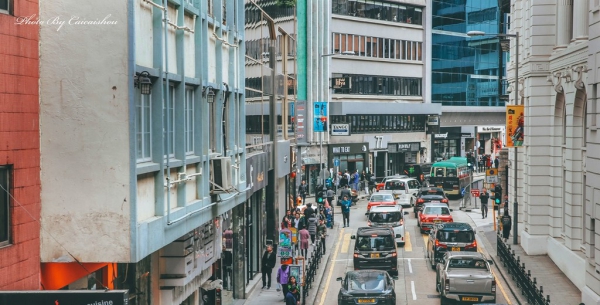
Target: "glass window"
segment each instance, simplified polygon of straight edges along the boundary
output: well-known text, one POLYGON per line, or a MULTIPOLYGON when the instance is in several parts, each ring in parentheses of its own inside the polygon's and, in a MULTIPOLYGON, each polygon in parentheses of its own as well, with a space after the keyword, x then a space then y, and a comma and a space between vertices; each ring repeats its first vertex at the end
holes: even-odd
POLYGON ((184 124, 185 144, 186 154, 194 154, 194 128, 195 124, 194 117, 194 90, 190 88, 186 90, 186 97, 184 113, 184 117, 185 121, 184 124))
POLYGON ((9 0, 0 0, 0 13, 9 13, 10 11, 10 5, 11 1, 9 0))
POLYGON ((9 180, 10 168, 6 166, 0 166, 0 246, 4 246, 10 244, 10 203, 10 189, 9 180))
POLYGON ((174 137, 175 121, 174 111, 175 101, 175 89, 174 85, 169 85, 169 101, 165 104, 163 101, 163 133, 164 141, 163 139, 164 147, 164 151, 168 152, 168 157, 174 157, 174 151, 175 141, 174 137))
POLYGON ((138 162, 151 161, 151 128, 152 124, 151 117, 151 95, 140 95, 140 97, 136 103, 136 155, 138 162))

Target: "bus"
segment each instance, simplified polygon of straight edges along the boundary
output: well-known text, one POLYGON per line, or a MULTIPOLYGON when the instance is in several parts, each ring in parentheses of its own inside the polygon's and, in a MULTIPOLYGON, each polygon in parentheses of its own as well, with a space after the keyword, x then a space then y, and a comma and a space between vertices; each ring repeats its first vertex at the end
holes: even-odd
POLYGON ((467 161, 466 163, 466 158, 455 157, 448 160, 437 162, 433 164, 432 163, 429 181, 430 186, 442 188, 448 197, 462 197, 463 193, 462 192, 469 182, 469 169, 467 161))

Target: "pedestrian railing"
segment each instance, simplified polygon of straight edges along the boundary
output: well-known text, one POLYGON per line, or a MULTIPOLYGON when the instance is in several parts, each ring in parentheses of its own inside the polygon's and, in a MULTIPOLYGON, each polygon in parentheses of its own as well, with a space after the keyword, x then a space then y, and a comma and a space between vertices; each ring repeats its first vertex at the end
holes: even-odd
POLYGON ((503 242, 502 236, 498 233, 497 238, 497 253, 503 265, 508 271, 508 273, 516 283, 517 287, 521 289, 521 293, 527 300, 530 305, 550 305, 550 296, 548 295, 544 296, 543 286, 537 287, 537 281, 535 277, 532 278, 530 270, 526 269, 525 263, 521 263, 520 256, 515 256, 515 251, 511 249, 511 246, 503 242))
POLYGON ((312 284, 315 279, 316 273, 322 258, 324 244, 319 240, 314 248, 308 261, 306 271, 305 280, 303 284, 302 295, 302 304, 306 305, 306 299, 308 295, 310 289, 312 289, 312 284))

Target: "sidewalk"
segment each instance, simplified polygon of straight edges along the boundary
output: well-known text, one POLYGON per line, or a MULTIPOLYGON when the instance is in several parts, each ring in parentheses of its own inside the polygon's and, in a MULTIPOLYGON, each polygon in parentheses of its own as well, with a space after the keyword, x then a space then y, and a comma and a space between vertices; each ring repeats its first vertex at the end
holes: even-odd
MULTIPOLYGON (((270 289, 261 289, 262 285, 262 280, 259 273, 258 280, 254 283, 254 287, 252 288, 248 298, 243 300, 237 300, 236 305, 249 305, 284 304, 283 293, 276 290, 277 286, 276 276, 281 264, 278 256, 277 262, 272 274, 272 285, 270 289)), ((314 304, 323 276, 328 267, 330 260, 330 256, 335 248, 331 246, 338 240, 339 232, 339 227, 338 223, 335 223, 333 229, 328 229, 327 233, 326 246, 327 244, 326 252, 322 257, 318 268, 307 297, 306 304, 314 304)), ((311 245, 308 253, 308 257, 310 260, 313 248, 311 245)), ((308 264, 308 258, 305 263, 305 272, 308 264)))
MULTIPOLYGON (((547 255, 539 255, 533 256, 527 255, 521 246, 512 244, 512 232, 508 243, 511 248, 520 259, 521 263, 525 263, 525 269, 531 271, 531 276, 536 278, 538 285, 543 287, 544 295, 550 295, 550 300, 551 304, 564 305, 575 305, 581 303, 581 291, 573 284, 547 255)), ((497 235, 493 228, 493 218, 491 209, 490 208, 488 218, 482 219, 481 212, 479 209, 471 209, 470 212, 465 212, 476 228, 476 233, 478 236, 478 241, 483 242, 483 246, 490 255, 499 274, 509 285, 509 289, 512 293, 512 297, 516 297, 517 303, 522 305, 529 304, 524 298, 516 283, 508 273, 508 270, 502 264, 497 255, 497 235)))

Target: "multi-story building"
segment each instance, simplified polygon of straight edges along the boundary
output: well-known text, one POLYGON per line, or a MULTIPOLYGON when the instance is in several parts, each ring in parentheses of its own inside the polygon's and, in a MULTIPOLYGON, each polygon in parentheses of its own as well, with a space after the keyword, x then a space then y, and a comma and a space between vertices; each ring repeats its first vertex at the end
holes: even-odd
POLYGON ((0 70, 0 275, 0 290, 39 290, 40 258, 40 226, 39 222, 40 204, 40 193, 39 120, 39 59, 38 55, 39 33, 39 24, 26 22, 24 16, 36 16, 38 12, 37 1, 0 1, 0 70))
POLYGON ((404 164, 430 162, 431 132, 427 124, 429 117, 436 118, 441 114, 441 105, 430 103, 431 80, 430 69, 431 44, 428 40, 430 27, 426 1, 361 1, 335 0, 326 8, 331 13, 328 27, 330 36, 325 38, 325 43, 319 54, 330 53, 325 59, 331 61, 326 76, 320 80, 330 85, 330 90, 324 90, 322 101, 329 101, 329 135, 325 134, 324 140, 327 144, 327 168, 340 172, 347 170, 373 172, 377 176, 400 173, 404 164))
POLYGON ((520 53, 516 54, 515 41, 511 41, 511 53, 507 74, 511 87, 517 81, 519 85, 518 100, 511 97, 510 104, 524 105, 525 113, 523 147, 509 150, 511 165, 509 172, 509 199, 518 199, 518 211, 513 211, 519 218, 518 236, 523 249, 530 255, 547 254, 574 284, 582 291, 582 304, 600 304, 600 236, 597 226, 600 220, 599 192, 600 186, 599 154, 594 148, 600 141, 597 131, 598 113, 598 71, 600 49, 595 43, 600 37, 596 29, 600 21, 598 13, 600 7, 596 1, 555 1, 540 3, 528 1, 513 1, 510 8, 511 22, 509 34, 520 35, 520 53), (517 184, 512 183, 515 171, 519 174, 517 184), (519 80, 512 75, 518 67, 519 80), (518 56, 520 64, 517 68, 514 61, 518 56))
MULTIPOLYGON (((243 204, 247 199, 246 157, 244 127, 244 25, 244 0, 177 0, 156 2, 149 0, 96 2, 64 1, 40 3, 40 20, 57 20, 63 23, 45 23, 41 29, 41 148, 42 162, 41 171, 42 193, 41 281, 45 289, 93 289, 98 287, 129 289, 132 304, 197 304, 201 297, 211 297, 208 281, 222 278, 221 254, 223 246, 233 253, 233 289, 244 289, 242 274, 244 269, 244 248, 230 245, 244 243, 243 204)), ((32 131, 37 124, 22 122, 32 131)), ((20 105, 15 111, 27 109, 20 105)))
POLYGON ((505 120, 504 110, 506 89, 504 82, 504 70, 505 54, 500 47, 499 40, 496 36, 469 37, 466 33, 470 31, 482 31, 488 33, 504 33, 505 23, 505 15, 502 4, 509 1, 487 0, 433 0, 429 11, 431 15, 431 80, 432 84, 431 103, 443 105, 439 132, 432 137, 432 160, 443 159, 454 156, 463 156, 470 151, 475 151, 479 140, 479 148, 477 154, 494 154, 499 151, 494 144, 499 140, 503 139, 505 120))

